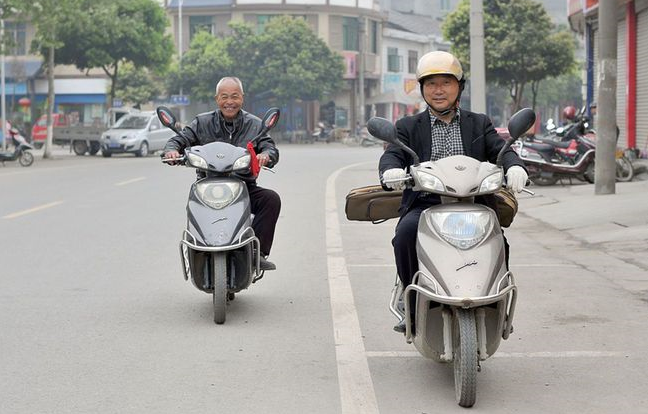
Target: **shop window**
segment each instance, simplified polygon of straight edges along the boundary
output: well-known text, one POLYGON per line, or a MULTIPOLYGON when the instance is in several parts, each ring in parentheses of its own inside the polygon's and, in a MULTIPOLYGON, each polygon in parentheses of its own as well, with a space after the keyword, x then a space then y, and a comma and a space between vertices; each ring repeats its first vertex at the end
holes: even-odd
POLYGON ((27 48, 26 45, 26 34, 25 23, 11 22, 5 22, 5 30, 8 40, 8 45, 9 55, 22 56, 26 55, 27 48))
POLYGON ((351 17, 343 17, 343 50, 355 51, 359 51, 359 23, 357 18, 351 17))
POLYGON ((370 52, 374 54, 377 54, 378 50, 378 23, 375 21, 371 21, 370 30, 370 52))
POLYGON ((409 50, 408 53, 408 73, 414 74, 416 71, 418 60, 418 52, 416 51, 409 50))
POLYGON ((401 72, 401 58, 398 54, 398 48, 387 48, 388 68, 388 72, 401 72))
POLYGON ((189 16, 190 42, 198 31, 204 31, 208 33, 213 35, 214 31, 213 16, 189 16))

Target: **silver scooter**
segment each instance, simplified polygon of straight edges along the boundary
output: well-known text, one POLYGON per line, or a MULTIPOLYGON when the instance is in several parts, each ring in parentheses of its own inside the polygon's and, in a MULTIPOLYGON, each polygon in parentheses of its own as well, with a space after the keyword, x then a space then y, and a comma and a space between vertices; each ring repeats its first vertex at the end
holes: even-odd
POLYGON ((383 118, 372 118, 368 124, 369 132, 376 137, 402 148, 411 155, 414 161, 406 178, 394 181, 404 182, 414 190, 441 195, 442 203, 425 210, 420 216, 416 245, 419 267, 411 284, 404 289, 397 278, 389 307, 396 317, 406 320, 406 341, 413 344, 422 355, 438 362, 453 363, 456 399, 460 406, 472 407, 476 399, 476 373, 481 369, 480 362, 495 354, 502 339, 507 339, 513 330, 512 322, 516 303, 517 291, 513 274, 507 269, 503 236, 495 211, 474 201, 475 196, 494 193, 502 187, 504 176, 501 159, 505 150, 535 122, 535 113, 526 107, 512 117, 508 126, 511 137, 498 156, 497 165, 461 155, 444 158, 437 161, 420 162, 415 152, 398 140, 394 126, 383 118))
MULTIPOLYGON (((212 142, 204 145, 186 148, 182 158, 174 160, 161 160, 167 163, 179 163, 194 168, 205 176, 192 184, 187 205, 187 228, 184 232, 180 244, 181 263, 185 280, 191 279, 195 287, 213 296, 214 319, 215 324, 223 324, 226 319, 226 307, 236 294, 262 278, 264 272, 260 270, 260 243, 253 230, 249 196, 244 177, 249 174, 256 156, 252 150, 235 146, 225 142, 212 142)), ((278 123, 280 112, 278 108, 270 108, 263 117, 261 129, 251 143, 265 134, 278 123)), ((157 107, 157 114, 162 124, 183 137, 183 133, 176 128, 176 119, 167 107, 157 107)))

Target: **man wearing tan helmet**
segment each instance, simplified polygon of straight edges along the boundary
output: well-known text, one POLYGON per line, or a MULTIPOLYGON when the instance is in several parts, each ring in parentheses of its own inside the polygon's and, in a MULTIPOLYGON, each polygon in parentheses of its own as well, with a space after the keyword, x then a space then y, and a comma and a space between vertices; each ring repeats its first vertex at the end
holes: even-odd
MULTIPOLYGON (((404 144, 416 152, 421 161, 434 161, 453 155, 466 155, 481 161, 496 162, 497 155, 505 142, 497 134, 490 120, 486 115, 471 112, 459 107, 461 94, 465 85, 465 78, 460 62, 452 54, 441 51, 433 51, 422 56, 417 65, 417 78, 423 98, 428 105, 427 110, 416 115, 405 117, 396 122, 398 137, 404 144)), ((416 237, 419 218, 424 210, 440 202, 439 196, 405 189, 399 210, 400 218, 392 241, 398 275, 404 288, 410 284, 414 273, 419 269, 416 249, 416 237)), ((413 164, 412 157, 396 145, 389 145, 380 160, 379 167, 381 181, 386 189, 402 189, 402 183, 386 183, 382 181, 404 178, 408 167, 413 164)), ((510 149, 503 155, 503 166, 506 173, 507 186, 515 192, 520 192, 526 183, 528 176, 523 163, 514 151, 510 149)), ((478 201, 492 208, 495 206, 492 196, 484 196, 478 201)), ((405 332, 405 320, 393 327, 398 332, 405 332)), ((508 243, 506 247, 508 258, 508 243)))

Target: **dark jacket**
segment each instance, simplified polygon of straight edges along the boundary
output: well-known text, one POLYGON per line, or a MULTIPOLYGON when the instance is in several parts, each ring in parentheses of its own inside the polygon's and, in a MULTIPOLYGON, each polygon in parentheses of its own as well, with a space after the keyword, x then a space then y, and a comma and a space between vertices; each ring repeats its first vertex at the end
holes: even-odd
MULTIPOLYGON (((219 109, 201 114, 195 117, 191 124, 184 127, 182 131, 186 139, 177 135, 169 139, 164 149, 164 154, 168 151, 175 150, 181 153, 188 147, 206 144, 217 141, 226 142, 236 146, 245 148, 248 142, 256 137, 262 126, 261 119, 245 111, 241 110, 234 122, 234 132, 230 139, 229 132, 225 131, 221 123, 222 117, 219 109)), ((279 161, 279 152, 270 135, 266 134, 255 141, 254 148, 257 154, 265 153, 271 157, 267 167, 271 168, 279 161)))
MULTIPOLYGON (((485 115, 460 109, 460 127, 463 144, 464 154, 480 161, 488 161, 495 164, 498 154, 505 142, 496 132, 489 118, 485 115)), ((422 162, 431 160, 431 122, 429 113, 427 110, 418 114, 400 119, 395 123, 399 140, 412 149, 419 157, 422 162)), ((380 178, 385 171, 392 168, 406 168, 413 164, 412 157, 396 145, 389 145, 379 161, 380 178)), ((405 188, 399 212, 401 217, 407 213, 420 193, 405 188)), ((513 164, 524 168, 524 164, 515 152, 509 148, 503 156, 503 166, 506 172, 513 164)), ((494 208, 494 201, 492 196, 485 196, 477 201, 494 208)), ((429 199, 434 203, 440 203, 440 198, 435 195, 429 199)))

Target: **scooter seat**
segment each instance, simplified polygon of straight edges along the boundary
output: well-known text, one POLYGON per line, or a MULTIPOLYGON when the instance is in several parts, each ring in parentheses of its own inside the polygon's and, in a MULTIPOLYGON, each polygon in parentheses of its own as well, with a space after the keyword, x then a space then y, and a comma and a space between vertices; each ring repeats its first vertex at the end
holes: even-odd
POLYGON ((553 140, 549 138, 539 138, 538 141, 542 144, 546 144, 559 148, 567 148, 571 145, 571 141, 559 141, 553 140))

